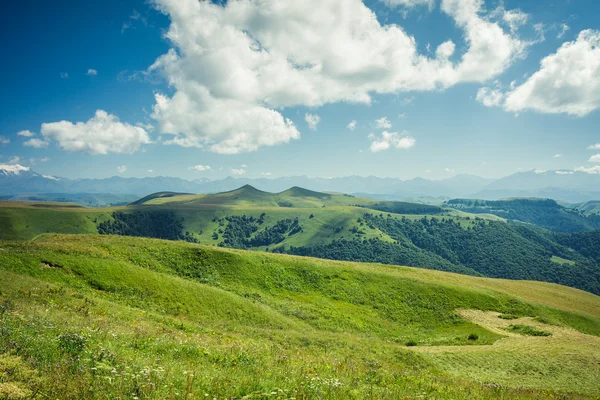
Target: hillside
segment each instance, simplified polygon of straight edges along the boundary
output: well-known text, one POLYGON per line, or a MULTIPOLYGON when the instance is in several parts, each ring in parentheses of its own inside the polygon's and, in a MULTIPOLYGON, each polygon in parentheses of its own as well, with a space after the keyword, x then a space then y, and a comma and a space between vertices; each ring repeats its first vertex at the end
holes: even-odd
POLYGON ((442 399, 475 398, 531 399, 594 398, 600 391, 600 297, 552 284, 495 280, 410 268, 337 262, 222 249, 186 243, 124 237, 44 235, 31 242, 0 242, 0 327, 0 393, 39 394, 44 397, 67 399, 98 398, 222 398, 389 399, 426 397, 442 399))
POLYGON ((96 209, 44 203, 0 203, 0 238, 15 240, 31 239, 43 233, 78 233, 133 236, 185 241, 223 247, 308 256, 336 260, 367 262, 401 265, 498 278, 538 280, 562 284, 600 294, 600 262, 577 236, 557 237, 532 225, 508 223, 490 214, 473 214, 462 211, 418 204, 372 200, 347 195, 313 192, 298 187, 279 193, 263 192, 248 185, 234 191, 208 195, 192 195, 172 193, 157 193, 126 207, 96 209))
MULTIPOLYGON (((592 213, 585 213, 586 207, 579 209, 567 208, 550 199, 524 198, 506 199, 496 201, 490 201, 474 199, 454 199, 447 201, 445 205, 457 209, 477 214, 483 213, 496 215, 506 219, 529 223, 557 232, 575 232, 596 229, 600 229, 600 217, 592 213)), ((587 204, 587 210, 593 210, 594 203, 587 204)))

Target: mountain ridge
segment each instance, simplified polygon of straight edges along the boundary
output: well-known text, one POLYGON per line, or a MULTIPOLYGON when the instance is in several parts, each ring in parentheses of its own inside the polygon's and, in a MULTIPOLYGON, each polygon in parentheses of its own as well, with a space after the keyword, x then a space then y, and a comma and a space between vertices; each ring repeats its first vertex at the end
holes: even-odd
POLYGON ((13 165, 1 164, 0 169, 0 196, 32 195, 41 194, 108 193, 118 195, 135 195, 141 197, 158 192, 201 193, 220 193, 233 190, 245 185, 252 185, 258 190, 277 193, 287 190, 292 187, 300 187, 317 192, 334 192, 365 195, 393 200, 399 200, 423 198, 477 198, 489 200, 496 200, 508 197, 533 197, 548 198, 573 203, 577 203, 600 199, 600 190, 594 190, 589 188, 600 187, 600 176, 578 171, 536 171, 520 172, 498 179, 489 179, 470 174, 462 174, 439 180, 432 180, 420 177, 409 179, 352 176, 329 178, 313 178, 305 176, 294 176, 275 178, 236 178, 229 176, 223 179, 213 180, 202 178, 191 180, 175 177, 162 176, 138 178, 125 178, 117 176, 106 178, 87 178, 71 179, 40 174, 27 167, 17 164, 13 165))

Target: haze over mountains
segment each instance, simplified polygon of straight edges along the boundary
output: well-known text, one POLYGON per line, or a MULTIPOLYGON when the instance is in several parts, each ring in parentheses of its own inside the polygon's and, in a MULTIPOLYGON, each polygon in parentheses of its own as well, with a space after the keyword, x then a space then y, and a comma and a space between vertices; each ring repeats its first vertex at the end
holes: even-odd
POLYGON ((574 203, 600 199, 600 175, 574 171, 533 171, 521 172, 495 180, 465 174, 442 180, 431 180, 419 177, 409 180, 390 178, 352 176, 335 178, 313 178, 305 176, 295 176, 270 179, 264 178, 237 178, 229 177, 219 180, 199 179, 191 181, 174 177, 126 178, 115 176, 103 179, 70 179, 43 175, 29 168, 18 165, 0 165, 0 196, 7 198, 14 196, 50 194, 60 195, 75 194, 96 194, 129 195, 139 197, 160 191, 196 193, 216 193, 235 189, 247 184, 264 191, 279 192, 294 186, 320 191, 367 195, 371 197, 385 199, 415 199, 424 197, 449 198, 465 197, 492 200, 509 197, 539 197, 574 203))

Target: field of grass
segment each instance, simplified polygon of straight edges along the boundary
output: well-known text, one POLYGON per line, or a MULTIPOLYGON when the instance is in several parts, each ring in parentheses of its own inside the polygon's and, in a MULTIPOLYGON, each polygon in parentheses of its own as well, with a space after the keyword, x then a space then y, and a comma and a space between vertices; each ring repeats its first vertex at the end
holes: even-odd
POLYGON ((339 262, 215 248, 210 246, 137 238, 84 235, 41 235, 33 241, 0 241, 0 397, 27 398, 34 394, 41 398, 81 399, 92 398, 185 399, 189 398, 360 399, 432 398, 437 399, 525 399, 596 398, 600 392, 600 297, 578 290, 545 283, 487 279, 413 268, 339 262), (524 336, 506 329, 511 325, 524 325, 552 333, 547 337, 524 336), (499 313, 515 315, 513 320, 498 318, 499 313))

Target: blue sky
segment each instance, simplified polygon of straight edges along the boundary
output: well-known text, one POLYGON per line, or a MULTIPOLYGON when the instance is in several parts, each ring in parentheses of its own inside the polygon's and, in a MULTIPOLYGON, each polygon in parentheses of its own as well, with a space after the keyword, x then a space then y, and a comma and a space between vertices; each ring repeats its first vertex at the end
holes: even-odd
POLYGON ((0 41, 5 57, 0 67, 0 164, 18 163, 49 175, 69 177, 146 176, 158 175, 217 179, 230 175, 248 177, 302 175, 322 177, 355 175, 409 178, 419 176, 436 179, 464 173, 496 178, 526 169, 579 169, 597 173, 600 135, 600 4, 591 0, 522 1, 432 0, 349 0, 341 10, 338 1, 305 1, 301 6, 267 0, 260 4, 243 1, 217 5, 191 0, 122 1, 86 2, 65 0, 55 3, 27 0, 7 5, 0 17, 0 41), (317 124, 309 127, 310 115, 317 124))

